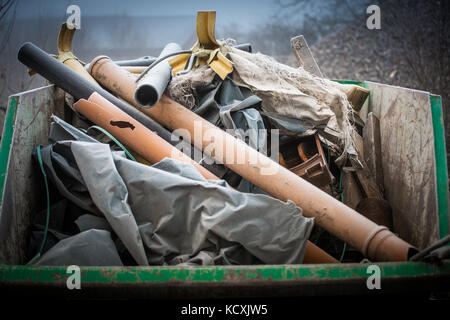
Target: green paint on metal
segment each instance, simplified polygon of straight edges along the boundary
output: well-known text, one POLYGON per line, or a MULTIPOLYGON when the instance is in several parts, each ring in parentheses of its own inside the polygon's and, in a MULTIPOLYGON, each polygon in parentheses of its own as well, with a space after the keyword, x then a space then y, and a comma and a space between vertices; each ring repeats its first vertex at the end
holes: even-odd
POLYGON ((4 125, 2 138, 0 146, 0 203, 3 198, 3 193, 8 163, 10 152, 10 146, 11 146, 14 129, 14 123, 16 115, 18 103, 18 97, 11 97, 8 109, 6 115, 4 125))
POLYGON ((439 220, 439 225, 440 237, 442 238, 449 234, 449 216, 448 209, 449 211, 448 201, 449 197, 448 184, 447 159, 447 155, 445 141, 445 136, 441 96, 430 94, 431 109, 434 135, 435 155, 436 167, 437 189, 439 220))
POLYGON ((331 80, 337 82, 341 84, 350 84, 362 86, 364 87, 364 82, 349 80, 331 80))
POLYGON ((282 268, 279 268, 276 266, 272 267, 266 268, 261 268, 251 269, 247 272, 243 273, 246 279, 250 280, 254 279, 273 280, 281 280, 286 279, 286 269, 282 268))
MULTIPOLYGON (((118 283, 125 284, 148 283, 229 283, 238 281, 275 281, 329 280, 360 279, 367 278, 367 264, 337 264, 335 265, 296 265, 244 266, 234 267, 218 266, 189 268, 171 267, 81 267, 81 282, 87 284, 109 284, 118 283)), ((41 267, 19 266, 7 266, 0 266, 0 282, 30 282, 43 284, 48 283, 58 283, 63 284, 70 275, 66 273, 66 267, 41 267)), ((405 277, 450 275, 450 260, 439 266, 417 262, 379 263, 382 277, 405 277)))

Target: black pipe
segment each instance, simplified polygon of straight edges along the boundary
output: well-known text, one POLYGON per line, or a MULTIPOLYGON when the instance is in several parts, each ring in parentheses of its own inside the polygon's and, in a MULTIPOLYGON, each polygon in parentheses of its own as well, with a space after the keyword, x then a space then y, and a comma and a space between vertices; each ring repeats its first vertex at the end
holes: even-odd
POLYGON ((89 81, 33 44, 27 41, 18 51, 18 60, 25 65, 38 73, 45 78, 73 96, 76 100, 81 99, 88 99, 93 92, 97 92, 106 99, 151 130, 156 132, 162 138, 173 145, 177 145, 177 141, 172 141, 170 132, 158 123, 138 110, 119 99, 98 85, 89 81))

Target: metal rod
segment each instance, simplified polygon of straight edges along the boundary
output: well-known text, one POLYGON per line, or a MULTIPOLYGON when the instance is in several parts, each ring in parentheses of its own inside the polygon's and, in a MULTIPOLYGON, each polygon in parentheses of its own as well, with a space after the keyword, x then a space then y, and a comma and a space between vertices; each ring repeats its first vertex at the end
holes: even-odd
POLYGON ((155 57, 147 56, 136 59, 128 60, 123 60, 115 61, 116 64, 120 66, 139 66, 146 67, 150 65, 158 59, 155 57))
POLYGON ((176 55, 190 53, 192 52, 189 50, 185 50, 183 51, 179 51, 170 53, 165 55, 166 56, 161 56, 152 62, 139 76, 136 80, 136 82, 138 82, 154 67, 166 59, 176 55))

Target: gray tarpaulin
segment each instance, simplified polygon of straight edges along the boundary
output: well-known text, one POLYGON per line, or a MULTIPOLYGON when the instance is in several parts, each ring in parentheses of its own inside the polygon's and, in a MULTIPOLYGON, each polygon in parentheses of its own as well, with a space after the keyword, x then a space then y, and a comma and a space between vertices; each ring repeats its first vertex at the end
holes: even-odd
MULTIPOLYGON (((109 146, 101 143, 83 141, 60 141, 43 148, 48 156, 44 158, 46 168, 51 168, 55 162, 61 167, 47 172, 52 181, 60 180, 64 188, 77 203, 89 196, 92 204, 105 218, 139 265, 171 265, 183 263, 191 265, 220 264, 253 264, 257 263, 276 264, 302 263, 305 245, 313 226, 313 220, 302 216, 301 209, 291 202, 283 202, 266 195, 243 193, 229 188, 225 181, 209 181, 204 179, 193 166, 171 159, 166 159, 153 166, 147 166, 127 159, 123 152, 111 151, 109 146), (70 182, 75 179, 76 183, 65 184, 65 178, 70 182)), ((85 140, 82 132, 76 132, 81 140, 85 140)), ((78 130, 72 127, 69 131, 78 130)), ((55 136, 52 141, 58 141, 55 136)))
POLYGON ((222 81, 219 77, 215 76, 213 71, 206 66, 202 66, 192 70, 187 74, 178 76, 172 79, 169 89, 172 97, 190 109, 197 114, 215 125, 225 129, 233 129, 233 134, 244 140, 252 147, 258 150, 265 150, 267 140, 267 136, 265 130, 260 132, 258 130, 265 129, 264 123, 259 111, 256 109, 260 107, 261 100, 247 88, 238 86, 229 77, 222 81), (237 129, 244 131, 249 129, 256 130, 259 135, 246 137, 237 129), (185 96, 192 96, 192 103, 185 100, 185 96))
POLYGON ((239 87, 230 79, 226 79, 222 81, 217 77, 214 82, 207 87, 202 89, 199 105, 193 108, 193 111, 214 124, 225 129, 232 129, 234 134, 244 140, 253 148, 258 150, 266 148, 267 136, 265 131, 258 131, 265 129, 263 121, 259 112, 255 107, 259 106, 261 99, 251 93, 248 89, 239 87), (246 138, 239 130, 246 131, 250 129, 259 135, 252 136, 246 138))
POLYGON ((63 266, 73 265, 84 266, 123 266, 109 232, 104 230, 91 229, 60 241, 46 252, 34 265, 48 266, 52 265, 63 266))
POLYGON ((75 223, 78 227, 81 232, 91 229, 97 229, 102 230, 113 231, 112 230, 106 219, 96 216, 88 214, 84 214, 79 217, 75 220, 75 223))
MULTIPOLYGON (((268 147, 267 142, 268 138, 264 123, 259 110, 261 102, 261 99, 256 96, 247 88, 238 86, 229 78, 222 80, 215 75, 214 71, 206 66, 201 66, 198 68, 192 69, 189 73, 172 78, 169 90, 172 97, 183 105, 189 108, 194 112, 215 125, 225 130, 229 129, 231 134, 244 141, 253 148, 261 152, 266 153, 268 147)), ((261 193, 261 191, 246 180, 237 175, 222 165, 217 164, 212 167, 206 167, 212 169, 213 173, 225 179, 240 191, 261 193)))

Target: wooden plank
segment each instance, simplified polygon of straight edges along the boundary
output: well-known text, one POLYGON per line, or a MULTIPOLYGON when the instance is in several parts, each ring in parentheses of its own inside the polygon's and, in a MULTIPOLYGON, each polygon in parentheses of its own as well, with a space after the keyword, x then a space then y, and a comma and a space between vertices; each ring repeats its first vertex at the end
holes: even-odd
POLYGON ((439 239, 439 231, 435 158, 433 126, 429 93, 420 91, 367 82, 368 87, 371 91, 370 99, 371 109, 380 122, 381 159, 385 191, 385 195, 393 210, 394 231, 403 239, 420 248, 427 247, 439 239))
POLYGON ((363 194, 360 189, 355 177, 353 170, 346 170, 346 168, 343 168, 342 177, 343 199, 344 204, 355 210, 357 206, 363 198, 363 194))
POLYGON ((8 130, 14 130, 11 144, 4 189, 0 211, 0 256, 5 264, 26 264, 25 252, 29 244, 30 226, 35 213, 45 208, 46 204, 41 201, 45 199, 42 175, 37 166, 33 163, 31 155, 37 145, 47 145, 50 123, 52 113, 64 119, 64 97, 62 91, 52 85, 22 93, 13 96, 18 102, 14 127, 8 130))
POLYGON ((380 190, 384 190, 383 177, 381 158, 381 150, 380 127, 380 123, 378 119, 372 112, 368 114, 365 126, 363 129, 363 141, 364 159, 370 171, 375 177, 376 182, 380 189, 380 190))
MULTIPOLYGON (((356 131, 352 131, 352 137, 357 149, 358 155, 358 160, 362 165, 362 169, 355 169, 355 175, 364 192, 363 194, 365 197, 383 199, 383 195, 381 191, 376 182, 374 173, 369 168, 364 159, 364 150, 363 139, 356 131)), ((358 164, 356 161, 352 161, 354 168, 358 168, 358 164)))
MULTIPOLYGON (((355 173, 358 181, 362 188, 364 192, 365 197, 369 198, 373 198, 384 199, 383 195, 378 186, 372 173, 368 168, 367 165, 360 155, 359 160, 363 167, 362 169, 355 169, 355 173)), ((358 166, 354 162, 354 167, 358 166)))
POLYGON ((323 75, 318 65, 315 60, 309 47, 303 35, 294 37, 290 40, 292 49, 297 60, 300 66, 301 66, 307 71, 312 74, 317 76, 323 78, 323 75))

